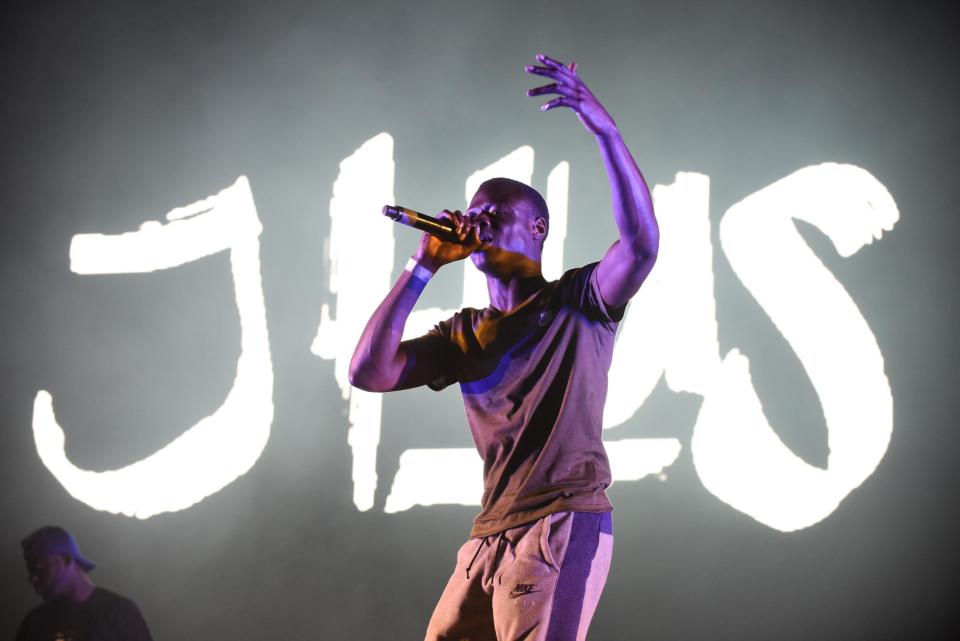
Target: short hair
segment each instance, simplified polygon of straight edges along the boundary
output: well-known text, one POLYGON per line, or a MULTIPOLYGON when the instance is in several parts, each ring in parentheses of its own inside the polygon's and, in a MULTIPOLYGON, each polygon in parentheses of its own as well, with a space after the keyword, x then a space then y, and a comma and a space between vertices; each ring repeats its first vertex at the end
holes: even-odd
POLYGON ((483 191, 488 190, 503 193, 507 193, 524 201, 530 205, 535 216, 542 217, 549 222, 549 212, 546 201, 538 191, 526 184, 519 181, 503 177, 498 177, 484 181, 480 186, 477 191, 483 191))

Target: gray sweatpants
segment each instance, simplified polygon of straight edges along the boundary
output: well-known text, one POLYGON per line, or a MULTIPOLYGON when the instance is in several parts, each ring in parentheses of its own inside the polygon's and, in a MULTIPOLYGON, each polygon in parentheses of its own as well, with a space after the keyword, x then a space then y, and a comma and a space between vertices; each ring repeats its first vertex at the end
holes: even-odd
POLYGON ((425 641, 583 641, 600 597, 610 567, 613 539, 611 513, 560 512, 491 536, 469 539, 458 551, 456 568, 441 596, 428 626, 425 641))

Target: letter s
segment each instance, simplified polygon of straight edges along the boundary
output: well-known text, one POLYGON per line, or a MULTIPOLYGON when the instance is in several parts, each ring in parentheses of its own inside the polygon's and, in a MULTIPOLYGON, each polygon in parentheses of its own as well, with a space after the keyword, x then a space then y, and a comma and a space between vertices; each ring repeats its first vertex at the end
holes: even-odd
POLYGON ((720 225, 720 242, 734 272, 775 324, 801 361, 821 402, 828 431, 829 458, 826 470, 808 464, 788 449, 768 424, 750 377, 749 360, 734 349, 725 358, 701 408, 691 446, 696 469, 706 488, 726 503, 776 530, 791 531, 811 526, 835 511, 841 500, 873 473, 888 448, 892 427, 892 397, 881 353, 873 334, 849 293, 808 247, 794 225, 793 218, 815 225, 830 239, 841 256, 848 257, 894 226, 900 215, 887 189, 862 168, 832 163, 806 167, 745 198, 727 211, 720 225))

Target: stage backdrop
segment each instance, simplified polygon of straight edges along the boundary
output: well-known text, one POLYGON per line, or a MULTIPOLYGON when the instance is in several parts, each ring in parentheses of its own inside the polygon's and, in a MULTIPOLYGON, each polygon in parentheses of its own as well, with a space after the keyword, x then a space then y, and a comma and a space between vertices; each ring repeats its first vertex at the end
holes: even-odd
MULTIPOLYGON (((2 291, 0 635, 9 638, 36 599, 27 583, 17 541, 35 527, 53 522, 71 529, 98 566, 93 579, 138 601, 158 639, 419 639, 478 506, 481 474, 456 388, 373 395, 350 388, 345 370, 359 331, 414 249, 418 235, 379 216, 383 203, 429 211, 462 207, 482 178, 505 174, 543 191, 553 212, 544 269, 549 277, 598 259, 615 238, 607 182, 595 143, 570 111, 540 112, 524 90, 539 83, 521 71, 539 51, 578 65, 580 74, 613 114, 654 192, 662 233, 659 263, 620 325, 603 433, 614 468, 615 559, 591 639, 951 639, 956 546, 956 252, 958 231, 957 22, 936 5, 891 3, 489 2, 17 2, 5 3, 0 21, 0 220, 2 291)), ((485 286, 471 266, 449 265, 432 281, 406 331, 415 336, 463 305, 486 305, 485 286)))

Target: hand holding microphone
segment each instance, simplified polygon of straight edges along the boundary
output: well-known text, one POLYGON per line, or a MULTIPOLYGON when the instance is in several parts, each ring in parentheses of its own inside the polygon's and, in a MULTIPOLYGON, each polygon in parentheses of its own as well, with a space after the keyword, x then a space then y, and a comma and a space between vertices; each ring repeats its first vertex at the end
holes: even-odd
POLYGON ((382 210, 383 214, 395 222, 415 228, 425 232, 414 258, 434 271, 444 264, 464 259, 483 244, 480 234, 480 226, 471 218, 466 216, 459 211, 444 210, 437 218, 400 206, 385 205, 382 210))
POLYGON ((395 222, 421 230, 449 242, 459 242, 455 223, 446 219, 440 219, 400 206, 383 205, 382 213, 395 222))

